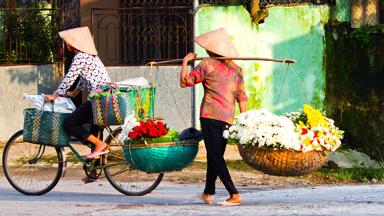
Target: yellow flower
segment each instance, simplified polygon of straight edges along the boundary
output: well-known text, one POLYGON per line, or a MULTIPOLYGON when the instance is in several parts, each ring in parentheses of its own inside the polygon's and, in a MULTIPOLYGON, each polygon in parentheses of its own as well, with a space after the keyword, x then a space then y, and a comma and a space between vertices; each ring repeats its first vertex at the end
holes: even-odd
POLYGON ((311 127, 322 126, 326 126, 327 124, 326 120, 323 117, 320 111, 317 110, 306 104, 304 104, 303 112, 306 114, 308 122, 311 127))
POLYGON ((311 141, 310 137, 306 137, 303 141, 302 139, 302 144, 306 146, 310 146, 311 145, 311 141))

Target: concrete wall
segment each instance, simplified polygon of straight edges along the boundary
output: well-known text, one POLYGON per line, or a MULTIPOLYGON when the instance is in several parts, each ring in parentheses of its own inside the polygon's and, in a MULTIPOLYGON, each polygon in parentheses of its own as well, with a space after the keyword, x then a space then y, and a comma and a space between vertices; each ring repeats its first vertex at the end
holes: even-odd
MULTIPOLYGON (((0 137, 0 141, 5 141, 9 139, 11 135, 23 127, 23 109, 32 106, 29 102, 22 100, 22 93, 34 95, 34 94, 51 93, 56 90, 59 79, 55 79, 54 65, 43 65, 41 66, 22 66, 0 67, 0 137)), ((178 73, 181 69, 177 67, 161 67, 151 71, 149 67, 106 67, 113 82, 139 76, 145 76, 149 81, 159 83, 157 90, 155 108, 155 115, 163 117, 165 122, 168 123, 169 127, 180 131, 191 126, 191 94, 192 88, 180 89, 178 82, 178 73)))
POLYGON ((54 65, 43 65, 41 66, 20 66, 0 67, 0 141, 4 141, 10 138, 11 135, 23 127, 23 109, 28 107, 32 104, 22 99, 22 94, 24 93, 33 95, 43 93, 51 93, 57 85, 57 81, 54 75, 54 65))
POLYGON ((179 83, 179 75, 180 67, 168 66, 163 66, 158 69, 154 68, 152 70, 148 67, 142 66, 144 67, 107 67, 108 72, 112 81, 118 81, 130 78, 142 76, 151 82, 156 82, 158 85, 156 93, 155 112, 155 116, 161 116, 170 128, 180 131, 192 125, 192 110, 191 108, 192 88, 180 88, 179 83))

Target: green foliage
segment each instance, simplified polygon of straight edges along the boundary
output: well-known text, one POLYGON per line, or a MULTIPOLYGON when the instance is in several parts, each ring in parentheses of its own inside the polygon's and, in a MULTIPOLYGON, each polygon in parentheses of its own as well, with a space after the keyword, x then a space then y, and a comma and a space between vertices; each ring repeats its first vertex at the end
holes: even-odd
POLYGON ((377 25, 373 26, 363 27, 357 29, 353 31, 349 34, 347 36, 348 39, 353 40, 354 40, 360 44, 360 46, 365 47, 369 45, 370 43, 374 42, 374 38, 373 35, 383 35, 384 37, 384 25, 377 25))
POLYGON ((4 64, 23 63, 27 62, 41 64, 55 62, 55 47, 57 47, 58 39, 58 33, 60 26, 60 16, 58 11, 24 10, 9 10, 4 13, 3 27, 5 31, 3 35, 5 42, 2 47, 0 55, 9 60, 4 64))
POLYGON ((200 4, 205 4, 216 5, 225 6, 242 5, 249 5, 251 2, 251 0, 200 0, 199 3, 200 4))
POLYGON ((382 160, 377 163, 379 163, 379 167, 384 170, 384 160, 382 160))
POLYGON ((251 172, 256 170, 255 169, 251 167, 242 160, 227 160, 226 163, 229 169, 230 168, 234 170, 239 170, 251 172))
POLYGON ((325 100, 327 116, 335 120, 335 124, 340 128, 345 131, 344 144, 350 148, 359 150, 378 160, 384 159, 384 121, 382 109, 382 105, 384 101, 384 88, 382 87, 384 82, 384 60, 382 57, 382 47, 384 47, 384 38, 383 25, 353 29, 350 27, 350 23, 330 23, 325 26, 325 35, 326 47, 325 52, 326 82, 326 96, 325 100))
POLYGON ((384 181, 384 170, 380 169, 373 169, 353 168, 345 169, 341 168, 335 169, 330 169, 322 168, 317 171, 317 175, 318 174, 329 179, 333 179, 333 180, 345 182, 345 181, 350 182, 354 181, 367 183, 370 182, 384 181))

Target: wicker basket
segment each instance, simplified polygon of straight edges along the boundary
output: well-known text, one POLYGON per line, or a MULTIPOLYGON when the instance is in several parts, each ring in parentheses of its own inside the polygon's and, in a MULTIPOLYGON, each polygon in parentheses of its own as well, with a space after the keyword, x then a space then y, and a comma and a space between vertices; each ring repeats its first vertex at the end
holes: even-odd
POLYGON ((171 142, 162 143, 140 144, 125 145, 124 150, 124 155, 129 164, 136 169, 146 172, 151 173, 157 173, 173 171, 177 171, 182 169, 189 165, 195 158, 197 154, 198 150, 198 141, 192 140, 187 141, 171 142))
POLYGON ((239 152, 244 161, 250 166, 267 174, 273 175, 284 176, 297 176, 306 174, 316 170, 324 165, 329 155, 329 152, 319 152, 315 151, 307 152, 302 152, 291 150, 276 150, 268 148, 261 148, 253 146, 238 145, 239 152))

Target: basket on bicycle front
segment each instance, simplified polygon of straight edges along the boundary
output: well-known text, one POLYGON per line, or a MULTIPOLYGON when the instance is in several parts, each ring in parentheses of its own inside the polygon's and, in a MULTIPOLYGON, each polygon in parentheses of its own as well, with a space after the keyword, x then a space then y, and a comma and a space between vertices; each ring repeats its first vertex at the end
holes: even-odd
POLYGON ((154 105, 156 88, 153 84, 145 87, 131 86, 120 86, 108 84, 100 85, 100 88, 89 95, 92 105, 93 119, 93 123, 102 127, 106 127, 112 125, 122 125, 126 116, 133 112, 138 116, 144 117, 145 116, 153 116, 154 112, 154 105))
POLYGON ((190 140, 186 141, 166 142, 143 144, 145 143, 137 144, 133 144, 125 141, 124 154, 125 158, 130 165, 136 169, 150 173, 168 172, 173 171, 177 171, 181 170, 190 164, 195 158, 197 154, 198 150, 198 140, 190 140))
POLYGON ((70 136, 67 134, 62 125, 66 117, 70 115, 70 113, 63 113, 51 111, 44 111, 40 109, 32 108, 28 108, 24 110, 23 140, 26 142, 35 143, 44 145, 55 146, 67 146, 70 141, 70 136))

